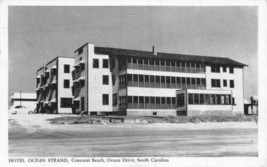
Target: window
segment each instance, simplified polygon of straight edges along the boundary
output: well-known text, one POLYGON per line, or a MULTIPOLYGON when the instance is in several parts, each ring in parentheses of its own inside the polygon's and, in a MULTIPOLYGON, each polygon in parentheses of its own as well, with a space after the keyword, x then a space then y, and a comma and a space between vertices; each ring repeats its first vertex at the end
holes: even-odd
MULTIPOLYGON (((113 94, 113 106, 116 106, 117 104, 117 93, 113 94)), ((128 100, 133 98, 129 97, 128 96, 128 100)))
POLYGON ((232 67, 230 67, 229 70, 230 73, 234 73, 234 68, 232 67))
POLYGON ((64 65, 64 73, 70 73, 70 65, 64 65))
POLYGON ((115 85, 115 80, 116 82, 115 76, 116 75, 112 75, 112 84, 115 85))
POLYGON ((199 94, 194 94, 194 104, 199 104, 199 94))
POLYGON ((232 98, 232 105, 236 105, 235 102, 235 98, 233 96, 232 98))
POLYGON ((211 86, 214 87, 220 87, 220 79, 212 79, 211 82, 212 82, 211 86))
POLYGON ((82 59, 82 57, 80 57, 79 60, 80 62, 82 59))
POLYGON ((113 57, 111 60, 111 69, 113 70, 115 67, 115 59, 113 57))
POLYGON ((70 88, 70 81, 68 80, 64 80, 64 88, 70 88))
POLYGON ((108 85, 109 83, 109 76, 107 75, 103 75, 103 85, 108 85))
POLYGON ((220 66, 211 66, 211 72, 220 73, 220 66))
POLYGON ((84 97, 81 97, 81 110, 84 111, 84 97))
POLYGON ((189 104, 194 104, 194 101, 193 94, 189 94, 189 104))
POLYGON ((227 87, 227 80, 223 80, 223 86, 226 87, 227 87))
POLYGON ((234 80, 230 80, 230 88, 234 88, 234 80))
POLYGON ((72 107, 72 98, 61 98, 60 102, 61 100, 61 108, 68 108, 72 107))
POLYGON ((103 105, 109 105, 109 95, 107 94, 103 94, 102 97, 102 101, 103 105))
POLYGON ((224 66, 223 68, 223 72, 226 72, 227 71, 227 67, 224 66))
POLYGON ((108 62, 109 64, 108 59, 103 59, 103 68, 108 68, 109 67, 108 62))
POLYGON ((93 59, 93 68, 99 68, 99 60, 97 59, 93 59))
POLYGON ((185 103, 184 94, 177 94, 177 107, 184 107, 185 103))
POLYGON ((78 51, 78 55, 79 55, 83 53, 83 48, 81 47, 78 51))
POLYGON ((204 104, 204 94, 200 94, 200 104, 204 104))

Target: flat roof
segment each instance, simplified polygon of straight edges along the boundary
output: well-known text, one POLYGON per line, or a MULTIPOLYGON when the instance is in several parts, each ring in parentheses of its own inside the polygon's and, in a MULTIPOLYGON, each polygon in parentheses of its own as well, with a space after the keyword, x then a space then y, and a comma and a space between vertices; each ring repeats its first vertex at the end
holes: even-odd
POLYGON ((16 92, 12 94, 10 98, 13 99, 36 99, 36 93, 30 93, 20 92, 22 93, 18 92, 16 92))
POLYGON ((231 59, 230 58, 222 57, 214 57, 208 56, 192 55, 182 54, 168 53, 158 52, 155 56, 153 52, 149 51, 133 50, 116 48, 102 47, 95 47, 95 53, 98 54, 105 54, 117 56, 133 57, 140 58, 138 57, 146 58, 161 59, 174 60, 183 61, 200 62, 206 64, 214 65, 227 66, 242 67, 247 66, 247 65, 231 59))

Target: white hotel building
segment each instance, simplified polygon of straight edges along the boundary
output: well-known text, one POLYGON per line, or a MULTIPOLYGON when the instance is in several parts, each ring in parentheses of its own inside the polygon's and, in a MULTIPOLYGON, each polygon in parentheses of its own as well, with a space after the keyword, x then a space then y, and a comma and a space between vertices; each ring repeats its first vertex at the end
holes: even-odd
POLYGON ((185 115, 189 116, 196 115, 224 115, 243 114, 244 110, 243 97, 243 69, 246 65, 228 58, 163 53, 152 51, 146 51, 122 49, 102 47, 95 47, 94 44, 86 43, 75 51, 74 60, 75 60, 73 72, 72 70, 73 84, 72 90, 73 94, 73 113, 77 113, 86 112, 90 115, 100 114, 102 112, 109 113, 116 113, 120 115, 156 115, 161 116, 174 115, 185 115))
POLYGON ((37 102, 36 109, 38 113, 52 113, 56 114, 61 113, 72 113, 72 93, 71 89, 72 85, 72 81, 71 72, 74 65, 74 59, 67 57, 57 57, 50 61, 42 67, 37 70, 36 75, 36 88, 37 102))

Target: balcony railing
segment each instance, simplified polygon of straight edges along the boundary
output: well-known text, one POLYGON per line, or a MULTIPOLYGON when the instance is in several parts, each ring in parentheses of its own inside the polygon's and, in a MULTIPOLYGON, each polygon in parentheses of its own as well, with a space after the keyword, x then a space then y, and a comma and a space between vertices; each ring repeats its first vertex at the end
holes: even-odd
POLYGON ((143 64, 139 64, 127 63, 127 68, 130 69, 138 69, 142 70, 157 71, 168 71, 173 72, 190 73, 205 73, 205 69, 203 66, 202 68, 186 67, 169 66, 153 65, 143 64))

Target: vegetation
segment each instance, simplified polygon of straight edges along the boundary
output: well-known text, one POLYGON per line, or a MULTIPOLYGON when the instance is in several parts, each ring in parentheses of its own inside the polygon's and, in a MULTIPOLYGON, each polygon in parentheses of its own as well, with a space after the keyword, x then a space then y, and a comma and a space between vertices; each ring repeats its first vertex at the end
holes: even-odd
MULTIPOLYGON (((258 118, 257 116, 253 115, 237 115, 233 116, 170 116, 166 117, 150 116, 126 116, 124 120, 124 123, 132 124, 137 124, 158 123, 192 123, 213 122, 257 122, 258 118)), ((99 125, 107 124, 118 123, 122 123, 121 120, 113 120, 112 123, 109 122, 109 118, 102 116, 95 116, 81 115, 79 116, 70 116, 60 117, 47 120, 52 124, 101 124, 99 125)))

